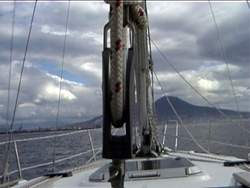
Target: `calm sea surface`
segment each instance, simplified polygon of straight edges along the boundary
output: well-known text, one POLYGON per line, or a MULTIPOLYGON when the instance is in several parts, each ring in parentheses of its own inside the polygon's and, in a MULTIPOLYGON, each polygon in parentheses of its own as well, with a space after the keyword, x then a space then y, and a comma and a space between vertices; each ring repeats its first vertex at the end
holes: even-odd
MULTIPOLYGON (((21 168, 23 169, 22 174, 24 179, 30 179, 51 172, 52 168, 52 164, 27 170, 25 168, 32 166, 50 162, 53 160, 54 142, 54 137, 49 139, 26 141, 17 141, 18 152, 20 158, 21 168)), ((91 149, 90 140, 89 142, 88 132, 78 132, 78 133, 61 137, 57 137, 56 152, 56 160, 57 160, 84 152, 91 149)), ((215 141, 228 143, 236 145, 245 146, 246 144, 242 130, 237 126, 237 122, 221 121, 211 123, 211 138, 215 141)), ((186 124, 190 131, 203 147, 207 149, 208 147, 209 129, 210 122, 195 122, 186 124)), ((211 152, 221 154, 235 156, 246 159, 248 151, 242 148, 237 148, 225 146, 217 143, 211 143, 211 152)), ((82 165, 84 165, 92 155, 92 151, 87 154, 77 156, 73 158, 56 163, 56 170, 64 170, 82 165)), ((188 150, 201 151, 192 140, 187 139, 185 138, 190 138, 184 128, 179 123, 179 129, 178 150, 188 150)), ((15 140, 39 137, 54 135, 54 133, 48 132, 40 132, 38 133, 22 133, 13 135, 13 139, 15 140)), ((100 129, 90 131, 93 140, 93 144, 95 148, 102 146, 102 130, 100 129)), ((9 163, 9 172, 17 170, 16 160, 13 143, 11 145, 11 149, 9 163)), ((0 147, 0 174, 2 174, 3 165, 6 148, 3 144, 0 147)), ((165 145, 172 149, 174 146, 174 136, 167 136, 165 145)), ((174 124, 169 124, 167 134, 170 135, 175 135, 175 128, 174 124)), ((241 124, 248 130, 250 130, 249 122, 245 121, 241 124)), ((159 127, 160 141, 162 142, 163 127, 159 127)), ((0 143, 5 141, 5 135, 0 135, 0 143)), ((15 173, 11 175, 11 179, 17 178, 19 174, 15 173)), ((247 133, 246 138, 250 141, 250 135, 247 133)), ((58 132, 58 135, 65 133, 70 133, 68 132, 58 132)), ((100 158, 100 155, 96 158, 100 158)))

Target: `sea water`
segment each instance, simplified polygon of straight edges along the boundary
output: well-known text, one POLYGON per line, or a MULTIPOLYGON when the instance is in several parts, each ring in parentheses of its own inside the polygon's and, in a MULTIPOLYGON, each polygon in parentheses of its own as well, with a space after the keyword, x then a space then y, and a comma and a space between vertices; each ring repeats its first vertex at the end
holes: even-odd
MULTIPOLYGON (((54 132, 47 132, 25 133, 13 134, 13 140, 17 140, 17 148, 20 160, 20 164, 22 169, 22 175, 24 179, 29 179, 53 172, 52 171, 52 164, 31 169, 25 170, 28 167, 48 163, 53 161, 54 151, 55 146, 56 159, 57 160, 84 152, 91 149, 91 145, 89 140, 88 131, 75 133, 74 134, 56 138, 56 146, 55 143, 55 137, 48 139, 25 141, 18 141, 22 139, 33 138, 54 135, 54 132)), ((244 135, 242 129, 236 124, 240 122, 222 121, 206 121, 208 122, 200 121, 193 121, 186 124, 191 133, 204 148, 208 150, 209 142, 208 143, 209 135, 209 127, 211 124, 211 140, 221 142, 237 145, 244 146, 246 145, 246 139, 250 141, 250 135, 248 134, 244 135)), ((225 146, 220 144, 211 142, 210 151, 213 153, 234 156, 245 159, 247 159, 247 155, 249 151, 243 148, 237 148, 225 146)), ((178 146, 177 150, 191 150, 199 152, 203 152, 190 138, 187 132, 179 122, 178 146)), ((64 170, 84 165, 92 155, 92 151, 88 153, 57 163, 55 169, 57 171, 64 170)), ((175 144, 175 123, 168 123, 167 135, 165 145, 166 146, 173 149, 175 144)), ((102 132, 101 128, 96 130, 91 130, 90 132, 93 142, 93 146, 96 148, 102 146, 102 132)), ((9 173, 17 169, 17 165, 15 152, 13 143, 11 144, 9 162, 9 173)), ((6 145, 0 145, 0 174, 2 174, 4 159, 5 157, 6 145)), ((159 136, 160 142, 162 142, 164 125, 159 126, 159 136)), ((243 121, 242 126, 250 132, 250 127, 248 121, 243 121)), ((4 133, 0 137, 0 143, 6 140, 4 133)), ((18 173, 11 174, 11 179, 18 178, 18 173)), ((101 155, 97 155, 97 159, 101 159, 101 155)), ((58 132, 58 135, 68 132, 58 132)))

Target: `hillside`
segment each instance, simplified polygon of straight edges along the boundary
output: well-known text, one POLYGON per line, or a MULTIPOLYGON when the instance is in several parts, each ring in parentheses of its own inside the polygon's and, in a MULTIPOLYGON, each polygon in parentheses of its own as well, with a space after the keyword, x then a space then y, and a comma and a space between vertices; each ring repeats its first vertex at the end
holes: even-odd
MULTIPOLYGON (((177 97, 169 96, 168 98, 181 118, 185 119, 210 118, 223 118, 223 116, 215 109, 210 107, 202 106, 198 106, 194 105, 182 100, 177 97)), ((170 119, 176 119, 176 117, 171 107, 167 101, 166 97, 162 97, 155 102, 156 110, 158 121, 164 121, 170 119)), ((230 110, 220 109, 224 113, 232 118, 238 118, 239 116, 238 112, 230 110)), ((246 112, 241 112, 242 117, 249 117, 249 114, 246 112)))
MULTIPOLYGON (((210 107, 193 105, 177 97, 172 96, 168 96, 168 97, 175 109, 179 115, 183 120, 209 119, 227 119, 222 115, 215 109, 210 107)), ((166 98, 162 97, 155 102, 156 112, 158 123, 160 124, 168 120, 176 120, 177 118, 173 111, 171 107, 168 103, 166 98)), ((102 125, 102 120, 103 120, 102 116, 99 116, 87 121, 64 125, 65 126, 60 126, 59 130, 72 129, 76 130, 77 129, 95 128, 103 126, 102 125)), ((239 115, 237 111, 222 109, 220 109, 221 111, 233 119, 238 119, 239 115)), ((250 113, 248 112, 240 112, 241 115, 243 119, 249 119, 250 117, 250 113)), ((43 128, 39 126, 39 129, 34 129, 34 125, 32 130, 38 130, 41 128, 44 130, 54 130, 52 126, 43 128)), ((5 133, 5 129, 0 127, 0 134, 1 132, 5 133)))
MULTIPOLYGON (((177 97, 172 96, 168 96, 169 99, 182 119, 188 120, 195 119, 201 119, 201 118, 205 119, 214 118, 218 119, 225 118, 215 109, 210 107, 202 106, 197 106, 189 103, 177 97)), ((159 123, 164 121, 177 119, 171 107, 168 103, 165 97, 162 97, 155 102, 157 119, 159 123)), ((101 126, 102 122, 102 116, 100 116, 85 122, 76 123, 72 125, 68 125, 64 127, 78 127, 89 128, 93 126, 97 127, 101 126)), ((230 110, 221 109, 221 111, 232 118, 238 118, 238 112, 230 110)), ((241 112, 242 117, 245 118, 249 118, 249 113, 245 112, 241 112)))
POLYGON ((60 127, 63 128, 72 128, 76 129, 80 127, 83 128, 87 129, 86 128, 100 127, 102 124, 102 116, 97 116, 99 117, 96 117, 90 120, 84 122, 80 122, 72 124, 70 124, 60 127))

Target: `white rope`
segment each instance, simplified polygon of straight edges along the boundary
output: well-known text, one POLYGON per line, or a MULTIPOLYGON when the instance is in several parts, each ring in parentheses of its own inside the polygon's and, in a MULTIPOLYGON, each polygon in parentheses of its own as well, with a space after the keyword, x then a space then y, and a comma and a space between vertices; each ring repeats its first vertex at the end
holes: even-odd
MULTIPOLYGON (((159 138, 157 128, 156 115, 154 109, 154 101, 150 100, 149 99, 149 98, 152 93, 150 87, 151 89, 151 82, 149 74, 149 70, 147 70, 147 89, 147 103, 148 121, 151 132, 151 150, 152 150, 156 151, 158 146, 159 147, 161 147, 161 145, 159 141, 159 138)), ((160 148, 158 149, 162 150, 160 148)))
MULTIPOLYGON (((109 24, 110 22, 111 44, 111 77, 110 81, 111 99, 111 109, 112 123, 117 127, 121 127, 124 104, 124 91, 125 79, 124 70, 126 62, 124 52, 124 48, 126 48, 127 38, 126 25, 124 29, 124 16, 125 18, 124 9, 128 7, 130 11, 129 19, 134 21, 138 27, 137 31, 140 38, 137 39, 141 45, 137 46, 139 47, 138 54, 139 52, 139 58, 142 57, 148 62, 149 57, 147 44, 148 44, 147 38, 147 34, 143 30, 148 27, 148 21, 147 16, 143 8, 142 0, 137 1, 131 0, 123 0, 125 1, 118 0, 114 1, 110 0, 105 0, 106 3, 110 4, 110 17, 109 24)), ((152 88, 151 87, 149 75, 148 65, 146 65, 147 69, 146 82, 147 101, 147 105, 148 121, 151 134, 151 150, 156 151, 157 146, 161 146, 158 140, 158 136, 156 118, 153 107, 152 101, 149 100, 152 88)), ((150 63, 142 61, 142 63, 150 63)))
POLYGON ((144 12, 144 11, 140 5, 138 4, 133 4, 131 7, 132 15, 136 23, 141 30, 147 28, 148 26, 148 20, 145 13, 144 12))
POLYGON ((121 127, 122 120, 123 116, 124 102, 124 95, 123 91, 124 85, 124 71, 123 69, 125 61, 124 60, 124 50, 126 43, 127 33, 125 33, 127 27, 123 28, 124 12, 124 5, 129 6, 131 10, 133 18, 137 24, 140 29, 143 29, 147 27, 147 18, 142 7, 138 3, 142 1, 134 1, 130 0, 124 1, 119 0, 115 1, 109 0, 105 0, 106 3, 109 3, 111 8, 110 13, 110 22, 111 44, 111 78, 110 82, 111 82, 110 88, 111 92, 111 113, 113 124, 117 127, 121 127))
MULTIPOLYGON (((143 31, 143 44, 146 48, 145 54, 145 61, 147 62, 146 67, 146 75, 147 101, 147 105, 148 121, 151 132, 151 150, 158 152, 160 152, 163 148, 159 140, 159 136, 157 126, 158 128, 155 108, 153 86, 153 75, 152 73, 153 69, 152 65, 153 61, 152 59, 151 48, 150 39, 148 36, 150 35, 149 30, 148 23, 148 19, 144 20, 141 20, 142 24, 143 22, 146 28, 147 26, 147 30, 143 31), (150 76, 151 74, 152 78, 150 76)), ((145 8, 146 16, 148 16, 147 13, 147 9, 146 0, 143 8, 145 8)), ((137 26, 140 28, 140 25, 137 26)))
POLYGON ((123 107, 123 53, 123 19, 123 5, 122 1, 119 1, 115 2, 111 2, 110 22, 111 44, 111 78, 111 84, 110 88, 111 92, 111 111, 113 123, 116 125, 120 123, 122 119, 123 107))

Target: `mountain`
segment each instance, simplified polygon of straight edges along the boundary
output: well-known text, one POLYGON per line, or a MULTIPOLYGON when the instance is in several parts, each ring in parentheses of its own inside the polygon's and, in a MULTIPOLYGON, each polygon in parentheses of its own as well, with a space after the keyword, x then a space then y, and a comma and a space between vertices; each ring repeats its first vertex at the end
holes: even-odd
MULTIPOLYGON (((169 99, 172 104, 179 115, 182 119, 213 118, 224 118, 224 116, 219 113, 216 109, 210 107, 202 106, 197 106, 189 103, 177 97, 172 96, 168 96, 169 99)), ((156 112, 156 116, 157 114, 158 121, 165 121, 171 119, 177 119, 175 114, 172 109, 167 100, 166 97, 162 97, 155 102, 156 112)), ((238 112, 232 110, 220 109, 221 111, 232 118, 238 118, 239 116, 238 112)), ((245 112, 241 112, 241 116, 244 117, 249 117, 249 113, 245 112)))
MULTIPOLYGON (((168 97, 170 101, 181 118, 184 119, 188 120, 195 119, 207 119, 211 118, 216 119, 220 119, 224 118, 225 120, 224 116, 219 113, 216 109, 210 107, 193 105, 177 97, 172 96, 168 96, 168 97)), ((177 120, 176 116, 171 107, 167 101, 166 97, 162 97, 155 102, 156 112, 158 123, 160 123, 169 120, 177 120)), ((83 128, 100 127, 102 124, 102 116, 97 117, 85 122, 81 122, 70 125, 64 126, 67 127, 75 127, 75 128, 79 127, 83 128)), ((232 110, 220 109, 221 111, 232 118, 238 118, 239 116, 238 112, 232 110)), ((247 112, 240 112, 241 116, 244 118, 249 118, 249 113, 247 112)))
POLYGON ((89 128, 94 128, 94 127, 96 128, 101 126, 102 124, 102 116, 97 116, 99 117, 96 117, 90 120, 84 122, 80 122, 72 124, 70 124, 60 127, 63 128, 75 128, 73 129, 82 128, 86 129, 89 128))
MULTIPOLYGON (((168 96, 168 97, 170 101, 181 118, 185 120, 206 119, 227 119, 222 115, 215 109, 210 107, 193 105, 177 97, 172 96, 168 96)), ((167 101, 166 97, 162 97, 155 102, 156 111, 157 119, 159 124, 166 122, 168 120, 177 120, 177 118, 171 107, 167 101)), ((58 128, 63 130, 68 129, 75 129, 73 130, 79 129, 94 128, 101 127, 102 125, 102 120, 103 120, 102 116, 99 116, 87 121, 64 125, 65 126, 61 126, 58 128)), ((220 109, 221 111, 230 117, 234 119, 238 119, 240 114, 236 111, 223 109, 220 109)), ((244 119, 250 118, 250 113, 248 112, 240 112, 241 117, 244 119)), ((5 128, 0 128, 0 132, 5 132, 5 128)), ((53 130, 51 126, 47 126, 47 128, 53 130)), ((26 124, 25 127, 28 131, 29 128, 26 124)), ((45 129, 46 127, 41 127, 39 124, 39 128, 45 129)), ((36 127, 33 124, 32 128, 36 127)))

